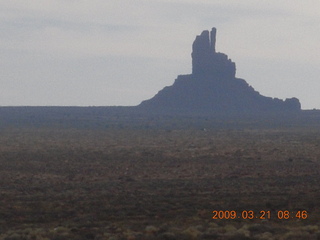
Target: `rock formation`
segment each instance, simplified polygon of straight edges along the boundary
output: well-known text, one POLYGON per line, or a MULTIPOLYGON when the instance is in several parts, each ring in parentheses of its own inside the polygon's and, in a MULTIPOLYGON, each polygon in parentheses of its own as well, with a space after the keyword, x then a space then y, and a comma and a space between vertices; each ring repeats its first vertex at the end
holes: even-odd
POLYGON ((217 76, 230 78, 230 77, 234 78, 236 70, 235 64, 228 58, 228 56, 222 53, 216 53, 215 49, 216 35, 216 30, 217 29, 213 28, 210 34, 210 40, 209 37, 209 31, 203 31, 201 35, 197 36, 193 44, 192 49, 193 49, 192 54, 192 74, 196 76, 199 75, 217 76))
POLYGON ((192 74, 186 75, 179 75, 172 86, 166 87, 157 93, 153 98, 143 101, 138 107, 139 109, 146 110, 153 112, 170 113, 248 113, 263 112, 286 111, 298 111, 302 108, 297 98, 291 98, 284 101, 276 98, 266 97, 261 95, 250 86, 248 85, 246 81, 235 77, 236 73, 236 65, 225 54, 216 52, 215 46, 216 40, 216 30, 214 27, 210 33, 206 30, 201 33, 201 35, 197 36, 192 46, 192 74))

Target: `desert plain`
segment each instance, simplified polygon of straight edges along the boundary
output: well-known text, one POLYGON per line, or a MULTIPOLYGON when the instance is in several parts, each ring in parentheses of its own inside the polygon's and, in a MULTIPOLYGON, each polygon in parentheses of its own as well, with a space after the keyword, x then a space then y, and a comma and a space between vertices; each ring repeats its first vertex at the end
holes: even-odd
POLYGON ((69 115, 50 121, 33 112, 23 119, 12 113, 9 118, 1 117, 0 144, 0 239, 12 240, 25 239, 102 239, 108 240, 169 239, 320 239, 320 134, 319 113, 309 114, 307 118, 299 117, 289 121, 269 119, 265 120, 216 120, 212 117, 170 118, 127 116, 103 113, 99 118, 93 113, 90 118, 79 115, 74 118, 69 115))

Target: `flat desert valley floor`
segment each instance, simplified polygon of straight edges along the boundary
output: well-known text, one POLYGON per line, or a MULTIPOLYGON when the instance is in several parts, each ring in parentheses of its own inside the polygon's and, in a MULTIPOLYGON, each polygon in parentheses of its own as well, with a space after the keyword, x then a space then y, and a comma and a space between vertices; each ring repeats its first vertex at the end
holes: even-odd
POLYGON ((320 239, 320 128, 314 125, 292 126, 223 128, 195 125, 189 128, 167 127, 138 127, 122 125, 114 126, 108 125, 103 128, 58 127, 54 125, 46 126, 7 126, 1 129, 0 140, 0 239, 14 240, 21 239, 104 239, 108 240, 169 239, 320 239))

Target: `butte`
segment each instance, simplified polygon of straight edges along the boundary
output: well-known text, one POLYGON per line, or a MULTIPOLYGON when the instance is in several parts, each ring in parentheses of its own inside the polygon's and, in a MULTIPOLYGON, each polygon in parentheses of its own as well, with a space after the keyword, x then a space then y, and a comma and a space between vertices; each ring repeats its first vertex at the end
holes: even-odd
POLYGON ((213 27, 210 33, 207 29, 195 38, 192 47, 192 73, 185 75, 179 75, 172 86, 165 87, 152 98, 141 102, 137 107, 140 110, 146 111, 150 113, 166 113, 173 114, 177 113, 204 114, 248 113, 285 112, 295 112, 301 110, 301 104, 297 98, 288 98, 284 100, 263 96, 244 80, 236 77, 236 66, 226 54, 222 53, 216 52, 216 29, 213 27))

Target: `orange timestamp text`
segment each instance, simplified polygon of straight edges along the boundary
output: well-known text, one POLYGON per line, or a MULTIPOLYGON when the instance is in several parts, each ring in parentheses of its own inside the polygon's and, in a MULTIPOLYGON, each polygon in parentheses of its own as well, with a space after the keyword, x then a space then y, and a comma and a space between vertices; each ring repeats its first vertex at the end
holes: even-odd
POLYGON ((212 211, 213 214, 212 219, 265 219, 272 219, 270 218, 274 217, 277 219, 285 219, 283 220, 292 219, 307 219, 308 217, 308 212, 305 210, 294 211, 284 210, 279 210, 272 214, 270 210, 263 210, 259 211, 247 210, 240 211, 230 210, 232 211, 224 210, 226 211, 220 210, 216 210, 212 211))

